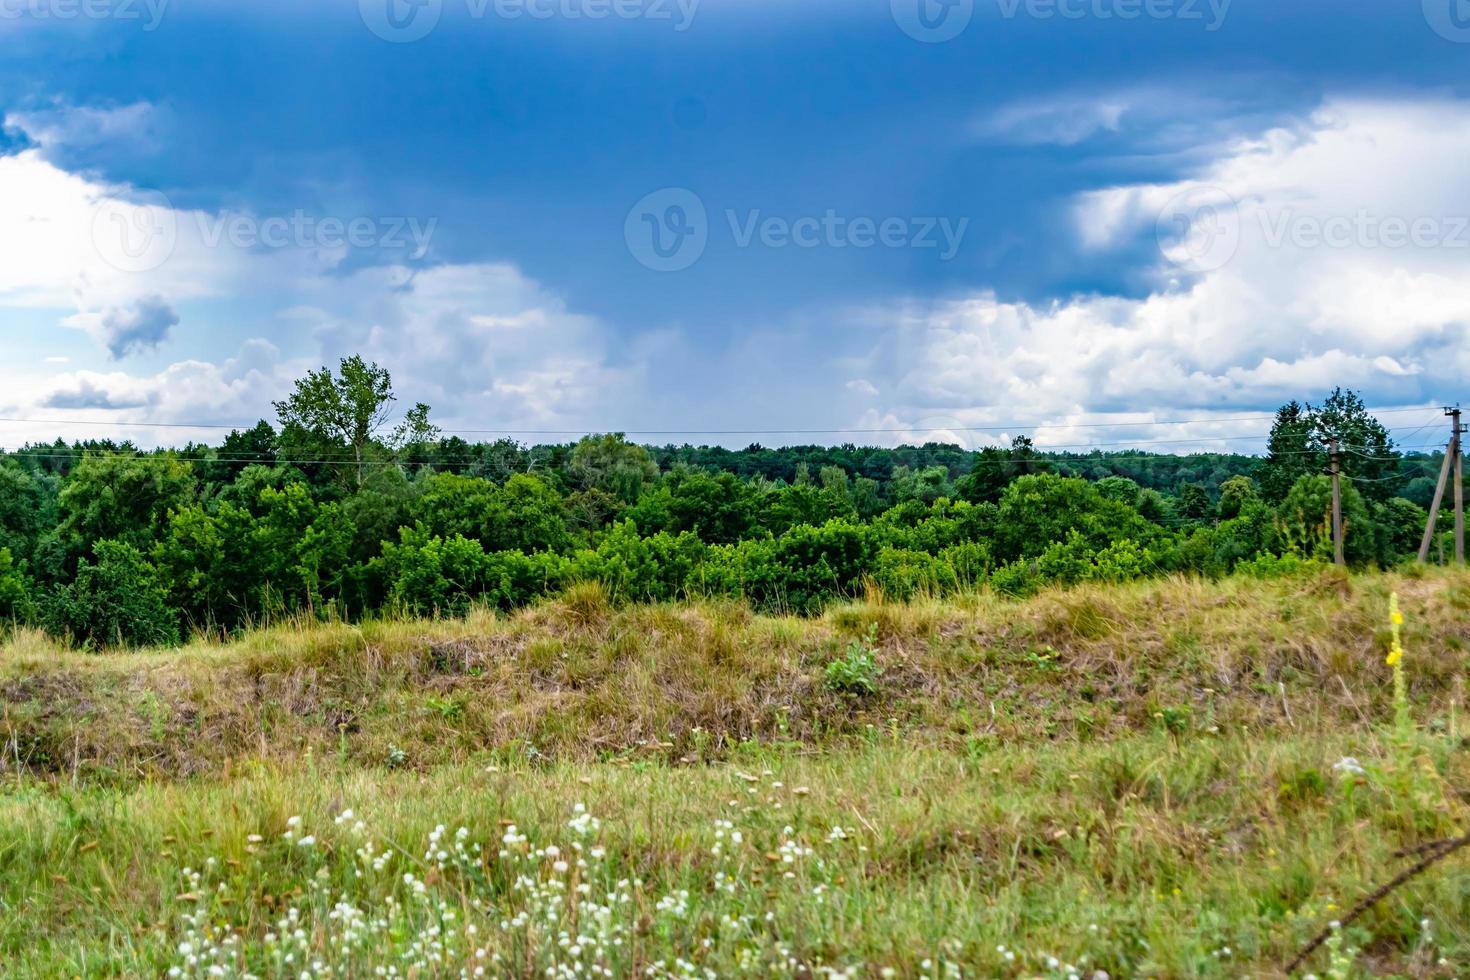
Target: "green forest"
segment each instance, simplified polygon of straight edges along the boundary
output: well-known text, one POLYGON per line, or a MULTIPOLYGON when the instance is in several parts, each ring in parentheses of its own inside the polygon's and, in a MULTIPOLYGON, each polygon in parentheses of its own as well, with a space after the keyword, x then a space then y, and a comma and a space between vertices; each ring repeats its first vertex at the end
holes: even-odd
POLYGON ((768 611, 816 614, 830 601, 877 591, 896 599, 985 587, 1001 595, 1028 596, 1048 584, 1128 580, 1168 574, 1275 576, 1330 559, 1328 441, 1341 445, 1347 561, 1357 567, 1387 567, 1414 558, 1442 455, 1402 454, 1356 393, 1335 389, 1318 404, 1292 402, 1278 410, 1265 455, 1041 452, 1026 438, 976 452, 941 443, 897 448, 642 446, 612 432, 558 445, 468 441, 439 433, 425 404, 400 413, 387 370, 353 356, 298 380, 272 421, 232 432, 219 443, 143 452, 129 443, 58 441, 24 446, 0 460, 0 616, 84 648, 177 643, 194 634, 229 634, 291 614, 352 620, 381 615, 460 616, 476 603, 508 610, 582 582, 599 582, 614 601, 662 601, 690 597, 731 597, 768 611))

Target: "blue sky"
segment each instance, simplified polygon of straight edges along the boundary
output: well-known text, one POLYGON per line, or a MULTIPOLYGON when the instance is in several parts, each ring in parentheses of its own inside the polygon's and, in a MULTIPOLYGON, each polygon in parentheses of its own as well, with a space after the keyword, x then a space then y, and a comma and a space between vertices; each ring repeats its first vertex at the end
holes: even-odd
MULTIPOLYGON (((3 422, 0 445, 65 431, 175 442, 207 431, 128 429, 122 422, 250 423, 307 368, 359 350, 391 368, 404 399, 430 401, 446 429, 520 431, 846 429, 871 432, 760 437, 762 442, 950 440, 973 446, 1034 430, 1042 443, 1252 447, 1266 426, 1254 417, 1291 397, 1318 398, 1335 383, 1356 387, 1407 431, 1431 420, 1468 367, 1470 179, 1460 173, 1470 142, 1470 4, 1220 0, 380 0, 244 5, 194 0, 5 0, 0 5, 0 114, 5 119, 0 174, 0 326, 11 354, 0 367, 0 415, 53 422, 3 422), (150 253, 132 256, 120 235, 148 233, 150 253), (1097 422, 1204 421, 1110 429, 1097 422)), ((690 441, 751 442, 743 430, 690 441)))

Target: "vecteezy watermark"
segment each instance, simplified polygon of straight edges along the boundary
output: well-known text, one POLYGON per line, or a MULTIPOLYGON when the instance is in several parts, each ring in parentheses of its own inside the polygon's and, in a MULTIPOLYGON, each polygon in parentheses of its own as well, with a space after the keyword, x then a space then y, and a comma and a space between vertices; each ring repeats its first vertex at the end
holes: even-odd
POLYGON ((132 273, 146 272, 162 266, 172 254, 177 242, 178 228, 177 215, 166 195, 156 191, 140 191, 131 198, 111 197, 102 199, 93 209, 90 236, 95 249, 104 262, 120 271, 132 273))
MULTIPOLYGON (((530 20, 602 21, 610 19, 660 21, 668 21, 676 32, 687 31, 692 24, 701 0, 455 0, 463 5, 469 18, 478 21, 491 17, 507 21, 530 20)), ((441 18, 446 0, 359 0, 359 11, 364 24, 378 37, 394 43, 407 43, 422 39, 435 29, 441 18)))
POLYGON ((724 213, 736 246, 744 249, 755 243, 768 248, 890 248, 938 249, 940 261, 950 261, 958 252, 970 223, 968 218, 951 219, 947 217, 846 217, 829 208, 819 217, 810 215, 793 218, 763 215, 759 209, 749 210, 742 214, 728 208, 724 213))
POLYGON ((238 213, 177 212, 164 194, 154 191, 142 191, 129 198, 105 198, 93 208, 90 237, 97 254, 110 266, 126 273, 144 273, 158 268, 167 262, 177 248, 181 227, 193 229, 193 239, 205 249, 227 247, 242 250, 295 249, 337 251, 348 249, 403 249, 416 258, 426 253, 437 224, 437 218, 421 219, 416 217, 320 216, 299 209, 288 215, 262 217, 238 213))
POLYGON ((223 244, 240 249, 285 249, 290 248, 331 250, 380 248, 389 249, 408 249, 413 256, 420 256, 426 252, 437 225, 437 218, 356 216, 350 218, 317 215, 298 209, 289 216, 260 217, 246 214, 195 215, 202 244, 211 249, 223 244))
POLYGON ((974 0, 890 0, 891 15, 900 29, 916 40, 927 43, 941 43, 957 37, 967 28, 974 13, 974 0))
POLYGON ((646 195, 629 212, 625 220, 624 235, 630 254, 645 267, 658 272, 674 272, 689 268, 702 256, 709 239, 709 224, 705 207, 699 196, 686 188, 665 188, 646 195))
MULTIPOLYGON (((1070 21, 1092 20, 1099 21, 1168 20, 1200 23, 1208 33, 1223 27, 1233 0, 980 0, 994 5, 1002 19, 1010 21, 1022 18, 1041 21, 1059 20, 1070 21)), ((895 23, 909 36, 926 43, 939 43, 953 39, 964 32, 974 17, 976 0, 890 0, 890 10, 895 23)))
POLYGON ((1422 0, 1422 9, 1426 21, 1433 30, 1442 37, 1455 43, 1470 43, 1470 0, 1422 0))
POLYGON ((995 0, 1004 19, 1011 20, 1021 16, 1037 20, 1096 20, 1100 21, 1167 20, 1201 23, 1207 32, 1219 31, 1226 20, 1233 0, 995 0))
MULTIPOLYGON (((940 261, 949 261, 958 253, 969 225, 969 218, 927 217, 849 217, 829 208, 820 215, 782 216, 765 215, 760 209, 726 209, 721 216, 735 248, 806 249, 829 248, 833 249, 906 248, 937 250, 940 261)), ((706 207, 698 195, 685 188, 667 188, 645 196, 628 212, 623 231, 630 254, 641 264, 654 271, 669 272, 687 269, 700 259, 708 245, 712 230, 706 207)))
POLYGON ((102 20, 137 21, 142 23, 142 30, 150 32, 157 29, 163 18, 170 0, 0 0, 0 20, 31 20, 40 22, 55 21, 102 20))
POLYGON ((1319 250, 1470 249, 1470 215, 1384 215, 1362 208, 1350 214, 1303 213, 1291 208, 1250 207, 1248 220, 1237 201, 1226 192, 1211 186, 1195 186, 1172 198, 1158 216, 1157 238, 1161 253, 1172 263, 1191 272, 1210 272, 1222 268, 1235 256, 1245 231, 1253 232, 1252 240, 1269 249, 1319 250))
POLYGON ((1156 222, 1156 237, 1160 251, 1167 260, 1189 271, 1207 272, 1223 268, 1233 257, 1240 243, 1240 219, 1239 208, 1234 198, 1221 189, 1209 186, 1197 186, 1184 191, 1171 199, 1161 211, 1156 222))
POLYGON ((1263 240, 1270 249, 1288 246, 1303 249, 1327 248, 1332 249, 1470 249, 1470 215, 1413 217, 1377 214, 1362 208, 1353 214, 1328 216, 1300 214, 1287 209, 1279 212, 1261 211, 1259 217, 1263 240))

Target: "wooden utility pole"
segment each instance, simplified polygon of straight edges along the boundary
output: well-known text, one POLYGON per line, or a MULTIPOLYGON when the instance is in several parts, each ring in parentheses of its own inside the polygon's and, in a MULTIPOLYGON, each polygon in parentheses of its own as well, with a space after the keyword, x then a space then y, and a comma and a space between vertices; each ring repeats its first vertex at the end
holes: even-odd
POLYGON ((1341 464, 1338 441, 1334 436, 1329 440, 1332 489, 1332 531, 1334 546, 1334 560, 1336 565, 1345 566, 1345 552, 1341 494, 1341 464))
MULTIPOLYGON (((1445 413, 1453 421, 1451 437, 1447 444, 1443 462, 1434 493, 1418 558, 1419 562, 1427 562, 1437 527, 1437 520, 1451 474, 1455 474, 1457 504, 1456 509, 1457 541, 1463 541, 1463 493, 1460 476, 1462 471, 1461 460, 1461 435, 1464 431, 1460 423, 1460 408, 1445 408, 1445 413)), ((1463 546, 1458 550, 1459 560, 1463 561, 1463 546)))
POLYGON ((1453 478, 1455 515, 1454 520, 1454 543, 1456 563, 1463 565, 1465 561, 1465 531, 1464 518, 1462 437, 1466 430, 1461 423, 1461 411, 1457 405, 1450 413, 1453 425, 1452 441, 1454 449, 1454 463, 1453 478))

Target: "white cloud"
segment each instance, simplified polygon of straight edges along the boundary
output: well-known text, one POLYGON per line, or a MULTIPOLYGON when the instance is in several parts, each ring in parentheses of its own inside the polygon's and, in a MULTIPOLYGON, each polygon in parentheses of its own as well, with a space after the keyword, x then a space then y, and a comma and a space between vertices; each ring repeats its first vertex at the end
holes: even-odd
MULTIPOLYGON (((108 370, 28 375, 19 364, 7 367, 12 393, 28 393, 30 407, 98 412, 131 421, 247 420, 266 413, 302 370, 358 351, 390 368, 403 397, 431 402, 441 420, 462 425, 543 427, 582 424, 606 417, 637 387, 637 369, 612 367, 608 327, 597 319, 570 311, 561 299, 508 264, 379 265, 342 272, 343 251, 295 243, 279 248, 241 248, 210 234, 219 217, 174 208, 161 196, 103 184, 65 170, 32 149, 0 158, 0 224, 26 231, 0 239, 0 307, 57 311, 57 324, 86 331, 115 359, 155 348, 177 331, 179 303, 209 300, 219 309, 264 295, 279 303, 279 315, 254 316, 252 329, 292 345, 296 357, 288 370, 273 346, 269 357, 247 348, 240 357, 256 361, 254 371, 241 370, 239 357, 218 364, 187 359, 149 376, 108 370)), ((195 345, 210 324, 202 321, 194 332, 195 345)))
POLYGON ((1279 121, 1282 80, 1239 74, 1197 77, 1188 85, 1138 84, 1102 90, 1070 91, 1035 95, 1004 104, 984 113, 971 124, 972 135, 983 140, 1022 146, 1073 146, 1114 134, 1127 134, 1129 154, 1154 156, 1209 154, 1244 132, 1257 132, 1279 121))
POLYGON ((112 307, 100 313, 79 313, 67 319, 66 324, 87 330, 105 346, 114 360, 120 360, 130 355, 155 349, 167 339, 173 327, 178 325, 181 319, 171 306, 158 296, 144 296, 125 306, 112 307))
MULTIPOLYGON (((877 386, 892 396, 864 421, 912 419, 942 408, 977 426, 994 419, 1083 420, 1149 406, 1170 413, 1236 415, 1343 385, 1362 389, 1371 403, 1420 405, 1453 398, 1470 366, 1470 180, 1459 164, 1470 152, 1470 103, 1347 101, 1330 104, 1312 118, 1310 129, 1274 129, 1258 140, 1238 143, 1195 177, 1175 183, 1119 186, 1081 196, 1075 210, 1079 241, 1096 250, 1152 245, 1163 213, 1185 192, 1210 189, 1238 202, 1238 232, 1230 260, 1193 271, 1172 265, 1155 250, 1152 293, 1140 299, 1086 295, 1044 306, 1002 302, 989 292, 947 302, 883 309, 872 315, 890 326, 860 375, 873 382, 885 368, 892 377, 877 386), (1393 231, 1415 225, 1435 232, 1420 245, 1397 246, 1393 231), (1311 231, 1347 229, 1334 244, 1314 241, 1311 231)), ((1047 429, 1041 442, 1116 439, 1116 433, 1047 429)), ((1231 434, 1208 426, 1153 433, 1178 435, 1231 434)), ((1222 215, 1191 212, 1195 221, 1219 220, 1222 215)), ((1258 421, 1235 432, 1264 430, 1258 421)))
POLYGON ((173 210, 160 195, 140 193, 129 187, 106 185, 57 167, 34 148, 0 158, 0 226, 14 231, 0 238, 0 305, 38 309, 72 308, 81 313, 97 313, 109 307, 127 306, 146 296, 159 295, 172 302, 188 298, 233 293, 242 282, 250 257, 238 251, 209 246, 200 230, 208 226, 200 212, 173 210))
POLYGON ((373 267, 336 281, 321 281, 312 285, 310 307, 296 313, 313 321, 324 350, 357 351, 392 367, 402 388, 435 405, 444 419, 460 425, 533 428, 594 422, 608 417, 638 391, 638 369, 611 366, 609 329, 598 319, 567 310, 564 301, 508 264, 439 265, 415 272, 396 266, 373 267))
MULTIPOLYGON (((182 310, 194 338, 214 324, 193 314, 195 302, 224 305, 266 295, 274 306, 238 327, 267 337, 216 363, 200 355, 144 374, 107 370, 106 361, 54 376, 7 365, 9 400, 54 415, 128 420, 245 422, 263 416, 304 370, 357 351, 389 367, 403 399, 428 401, 447 428, 556 429, 845 426, 896 431, 862 435, 862 442, 949 439, 971 445, 1001 443, 1030 430, 1044 446, 1126 441, 1244 439, 1265 431, 1261 420, 1229 421, 1342 384, 1362 389, 1372 404, 1430 405, 1453 394, 1470 365, 1470 247, 1384 247, 1356 236, 1343 247, 1311 246, 1276 232, 1282 216, 1319 225, 1366 210, 1374 220, 1432 218, 1446 226, 1470 208, 1470 178, 1458 165, 1470 152, 1470 103, 1349 101, 1330 104, 1309 123, 1229 144, 1188 180, 1112 187, 1079 197, 1074 210, 1078 240, 1098 253, 1148 248, 1151 289, 1142 297, 1082 296, 1038 304, 1004 301, 988 290, 940 301, 883 304, 847 314, 839 330, 827 314, 742 328, 718 355, 681 332, 618 335, 509 263, 394 264, 344 269, 340 253, 296 247, 263 251, 208 244, 197 212, 150 208, 127 188, 112 188, 61 169, 32 150, 0 159, 0 221, 29 232, 0 241, 0 306, 58 310, 58 321, 89 331, 115 353, 163 336, 164 311, 182 310), (1200 271, 1170 265, 1154 247, 1160 212, 1186 191, 1212 187, 1239 203, 1238 235, 1229 262, 1200 271), (91 241, 92 216, 111 194, 124 231, 141 215, 174 221, 177 233, 166 262, 140 272, 121 271, 91 241), (1183 415, 1217 419, 1184 428, 1154 422, 1183 415), (1099 419, 1140 424, 1120 431, 1091 427, 1099 419)), ((185 331, 174 328, 170 344, 183 345, 185 331)))
POLYGON ((978 135, 1024 145, 1038 144, 1075 145, 1101 132, 1115 132, 1119 130, 1123 116, 1130 106, 1130 99, 1120 93, 1112 97, 1074 99, 1070 98, 1037 100, 1008 104, 985 117, 975 126, 978 135))
POLYGON ((143 149, 151 147, 155 137, 156 110, 149 102, 138 102, 127 105, 112 107, 76 106, 59 103, 41 109, 7 112, 3 121, 4 128, 20 131, 47 156, 64 147, 93 147, 106 144, 115 149, 120 145, 143 149))

